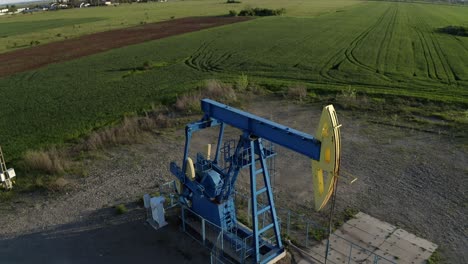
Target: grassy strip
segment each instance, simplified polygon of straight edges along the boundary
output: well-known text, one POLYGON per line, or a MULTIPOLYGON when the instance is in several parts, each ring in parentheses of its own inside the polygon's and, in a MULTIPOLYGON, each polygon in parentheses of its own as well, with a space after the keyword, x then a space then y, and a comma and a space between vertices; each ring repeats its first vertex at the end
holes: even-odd
MULTIPOLYGON (((149 133, 158 133, 162 130, 185 125, 187 121, 183 118, 185 115, 200 112, 200 99, 207 97, 232 105, 239 105, 238 96, 232 85, 226 84, 216 80, 207 80, 204 85, 193 91, 179 96, 173 106, 168 107, 162 106, 155 106, 138 116, 125 116, 116 126, 104 127, 61 147, 52 146, 38 150, 27 150, 22 159, 17 159, 13 164, 19 176, 14 191, 16 193, 35 191, 46 191, 50 192, 66 190, 67 178, 72 177, 88 177, 88 172, 83 166, 83 160, 97 152, 113 146, 143 142, 149 133)), ((13 196, 13 192, 6 193, 0 192, 0 200, 10 200, 13 196)))

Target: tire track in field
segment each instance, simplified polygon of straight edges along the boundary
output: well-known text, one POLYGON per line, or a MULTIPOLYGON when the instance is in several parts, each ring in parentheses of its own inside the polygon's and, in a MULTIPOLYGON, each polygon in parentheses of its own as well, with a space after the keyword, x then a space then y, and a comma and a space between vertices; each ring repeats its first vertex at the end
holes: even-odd
MULTIPOLYGON (((431 62, 433 67, 434 69, 434 62, 431 60, 429 60, 430 55, 429 52, 428 48, 425 46, 427 45, 425 41, 421 35, 423 34, 415 27, 414 30, 416 33, 420 42, 426 64, 426 71, 427 77, 431 78, 429 79, 434 79, 434 78, 431 73, 430 68, 431 70, 431 64, 430 66, 431 62)), ((435 73, 435 69, 432 70, 434 70, 435 73)))
MULTIPOLYGON (((434 70, 439 80, 441 81, 444 79, 438 72, 438 68, 436 63, 436 59, 438 59, 441 65, 447 81, 450 85, 451 83, 448 70, 447 70, 442 57, 439 50, 436 45, 434 41, 435 36, 433 35, 432 31, 429 27, 425 22, 421 22, 420 24, 422 29, 423 29, 427 32, 431 32, 428 37, 422 31, 421 33, 427 42, 427 45, 433 48, 435 54, 430 53, 433 61, 434 69, 434 70)), ((452 76, 453 78, 453 73, 452 76)))
MULTIPOLYGON (((432 31, 430 31, 431 33, 431 39, 437 54, 438 54, 440 60, 446 74, 448 83, 451 84, 458 84, 457 80, 460 80, 456 73, 452 67, 448 58, 443 51, 443 50, 438 39, 436 34, 432 31)), ((426 23, 426 28, 430 28, 429 27, 426 23)))
POLYGON ((36 76, 38 73, 38 71, 34 71, 30 74, 25 75, 25 81, 33 81, 33 80, 36 76))
POLYGON ((460 78, 458 77, 450 64, 448 59, 446 55, 444 54, 439 42, 436 37, 434 33, 431 33, 431 39, 434 46, 437 54, 438 54, 440 60, 446 75, 449 85, 456 84, 459 79, 460 81, 460 78))
POLYGON ((333 55, 330 58, 323 66, 320 70, 319 73, 320 76, 327 80, 341 82, 341 80, 330 75, 329 71, 332 70, 337 70, 343 61, 344 60, 342 60, 338 62, 338 59, 343 56, 343 55, 345 48, 342 48, 337 52, 333 55))
POLYGON ((418 30, 420 35, 424 40, 427 46, 428 52, 430 56, 435 74, 438 80, 442 82, 446 81, 449 85, 456 84, 459 78, 454 71, 450 64, 448 59, 443 52, 439 42, 436 37, 436 36, 429 26, 424 22, 420 22, 419 27, 425 31, 418 30), (440 67, 438 67, 437 59, 440 63, 440 67), (442 69, 442 74, 439 73, 440 69, 442 69), (429 32, 429 34, 424 34, 424 32, 429 32), (430 51, 432 47, 433 51, 430 51))
POLYGON ((209 42, 204 42, 193 54, 184 61, 185 65, 198 71, 205 72, 222 72, 223 68, 222 67, 225 61, 229 60, 233 55, 233 54, 225 52, 221 54, 209 50, 209 46, 215 41, 213 40, 209 42))
MULTIPOLYGON (((343 62, 348 61, 352 64, 362 69, 375 75, 376 74, 376 70, 370 66, 366 65, 358 60, 355 56, 354 53, 357 47, 360 46, 369 34, 371 32, 377 29, 394 6, 389 6, 383 15, 378 18, 377 21, 366 29, 355 38, 351 42, 348 47, 340 50, 333 55, 329 59, 320 70, 320 76, 331 81, 344 82, 342 81, 349 82, 349 81, 334 77, 330 75, 330 70, 338 70, 340 66, 343 62)), ((389 78, 381 74, 376 75, 383 79, 388 82, 389 78)))
MULTIPOLYGON (((353 46, 351 44, 345 53, 348 61, 357 66, 373 74, 377 74, 376 68, 365 64, 359 61, 354 54, 356 49, 361 46, 364 41, 370 33, 378 29, 384 21, 390 15, 391 11, 395 9, 393 4, 386 11, 380 18, 373 26, 373 27, 364 34, 358 39, 357 38, 353 46)), ((382 74, 378 74, 377 76, 386 81, 389 81, 388 77, 382 74)), ((387 28, 385 29, 385 33, 387 36, 388 30, 389 23, 387 23, 387 28)), ((380 48, 378 55, 382 52, 380 48)))
POLYGON ((433 52, 431 49, 435 50, 435 48, 427 38, 423 31, 424 28, 424 30, 428 30, 426 24, 423 22, 419 20, 419 23, 415 26, 415 30, 417 33, 423 48, 423 52, 425 59, 426 60, 428 77, 431 79, 440 81, 444 79, 440 76, 437 70, 436 60, 435 56, 437 56, 437 54, 433 54, 433 52), (434 74, 431 73, 431 68, 432 70, 434 74))
POLYGON ((463 41, 462 41, 457 37, 453 36, 453 39, 454 37, 456 41, 459 42, 460 46, 465 50, 468 51, 468 47, 465 46, 463 41))
POLYGON ((393 10, 389 23, 387 23, 387 28, 386 26, 384 37, 381 42, 380 47, 378 51, 377 59, 376 72, 384 74, 388 60, 389 54, 389 50, 395 29, 396 21, 398 16, 399 6, 397 5, 393 10), (382 68, 380 72, 379 66, 382 65, 382 68))

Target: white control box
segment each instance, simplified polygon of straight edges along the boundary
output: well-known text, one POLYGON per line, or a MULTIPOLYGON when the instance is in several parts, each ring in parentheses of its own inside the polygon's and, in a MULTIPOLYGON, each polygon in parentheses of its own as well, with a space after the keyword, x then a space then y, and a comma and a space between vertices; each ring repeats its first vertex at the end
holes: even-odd
POLYGON ((10 179, 16 177, 16 174, 13 168, 9 168, 8 170, 7 168, 7 172, 8 176, 10 179))
POLYGON ((150 203, 152 214, 153 220, 158 224, 159 228, 160 228, 167 225, 168 224, 165 220, 164 204, 165 198, 161 196, 157 197, 154 197, 150 199, 150 203))

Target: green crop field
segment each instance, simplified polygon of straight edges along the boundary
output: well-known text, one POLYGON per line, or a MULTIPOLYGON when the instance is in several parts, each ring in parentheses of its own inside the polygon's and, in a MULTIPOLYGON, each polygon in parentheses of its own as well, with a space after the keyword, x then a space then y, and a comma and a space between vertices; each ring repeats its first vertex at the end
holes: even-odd
MULTIPOLYGON (((149 108, 152 103, 173 103, 176 96, 188 91, 204 80, 213 78, 232 81, 244 74, 257 83, 280 87, 296 83, 307 85, 310 91, 336 93, 349 86, 372 97, 398 96, 413 97, 448 105, 458 105, 464 110, 468 104, 468 38, 436 33, 437 28, 452 25, 468 26, 468 8, 457 6, 386 2, 370 2, 314 17, 268 17, 130 46, 59 64, 53 64, 37 70, 18 74, 0 79, 0 128, 0 142, 9 159, 19 158, 26 149, 37 148, 50 144, 59 144, 86 134, 94 129, 114 123, 125 114, 149 108), (132 72, 128 70, 141 66, 148 61, 154 66, 150 70, 132 72)), ((467 123, 465 111, 463 122, 467 123)))
POLYGON ((279 0, 245 0, 238 4, 227 4, 225 0, 194 0, 172 1, 161 3, 156 2, 140 4, 123 4, 116 7, 76 8, 68 10, 53 11, 30 14, 20 14, 12 16, 0 16, 0 53, 29 46, 32 41, 38 41, 42 44, 92 33, 137 25, 143 22, 147 23, 168 20, 172 17, 179 18, 193 16, 218 16, 228 14, 229 10, 240 10, 246 7, 284 8, 288 10, 286 16, 318 16, 351 6, 363 2, 356 0, 330 0, 324 1, 316 0, 312 1, 298 0, 283 1, 279 0))

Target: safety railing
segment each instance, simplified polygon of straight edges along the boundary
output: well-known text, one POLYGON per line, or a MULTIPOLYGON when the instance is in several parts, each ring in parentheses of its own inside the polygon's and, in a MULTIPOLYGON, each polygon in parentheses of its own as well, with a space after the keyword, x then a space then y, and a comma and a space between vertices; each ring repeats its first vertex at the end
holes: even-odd
MULTIPOLYGON (((304 253, 310 252, 313 247, 318 245, 328 237, 328 231, 325 227, 318 223, 309 219, 306 215, 300 214, 288 209, 276 208, 277 215, 281 230, 282 238, 289 241, 294 245, 304 251, 304 253)), ((346 260, 341 260, 339 264, 348 263, 369 263, 390 264, 395 262, 377 254, 375 252, 365 248, 336 234, 332 234, 329 246, 329 252, 338 250, 333 246, 339 243, 348 249, 339 252, 341 255, 346 256, 346 260), (352 257, 357 255, 362 257, 352 257)), ((250 225, 251 217, 251 201, 250 195, 242 194, 238 192, 235 195, 236 203, 236 210, 238 217, 240 216, 246 223, 246 225, 250 225)), ((324 262, 326 253, 324 249, 323 252, 313 251, 314 255, 322 257, 319 261, 324 262)), ((327 259, 327 263, 334 264, 333 260, 327 259)), ((267 221, 272 221, 268 219, 269 215, 266 215, 267 221)))
MULTIPOLYGON (((326 229, 319 224, 309 219, 305 216, 288 209, 276 208, 276 211, 281 230, 282 237, 290 240, 303 247, 307 247, 315 245, 324 238, 325 238, 327 233, 326 229)), ((235 196, 236 204, 236 212, 240 221, 250 227, 251 225, 251 199, 249 195, 236 192, 235 196)), ((272 222, 271 216, 267 211, 259 217, 259 226, 265 226, 272 222)), ((270 233, 271 238, 268 236, 270 240, 274 240, 274 233, 270 233)))
POLYGON ((165 183, 159 186, 159 195, 165 197, 164 209, 166 210, 170 209, 179 205, 179 196, 175 190, 176 190, 176 180, 174 180, 165 183))
MULTIPOLYGON (((230 263, 241 262, 253 254, 253 240, 252 235, 246 237, 242 239, 238 239, 237 228, 227 231, 205 219, 186 207, 181 206, 182 227, 183 231, 206 247, 211 251, 211 263, 230 263)), ((289 241, 306 253, 326 238, 328 234, 327 230, 321 225, 307 218, 307 216, 300 214, 288 209, 276 208, 276 210, 282 238, 289 241)), ((369 263, 390 264, 395 262, 377 254, 373 251, 363 247, 336 234, 332 234, 329 245, 329 254, 339 250, 334 246, 341 242, 339 254, 346 256, 345 260, 341 259, 340 263, 369 263)), ((250 195, 235 192, 237 220, 247 227, 251 229, 251 200, 250 195)), ((160 195, 166 197, 165 209, 169 209, 179 205, 178 201, 179 197, 175 191, 175 185, 176 181, 174 180, 159 186, 160 195)), ((272 221, 270 214, 266 213, 260 218, 259 226, 265 226, 272 221)), ((267 231, 261 243, 269 243, 274 244, 274 233, 269 234, 267 231)), ((325 258, 325 249, 322 253, 314 251, 314 255, 323 258, 319 261, 324 262, 325 258)), ((326 262, 333 264, 333 260, 329 259, 326 262)))
POLYGON ((233 231, 224 230, 219 226, 202 217, 193 211, 183 206, 182 205, 181 210, 182 230, 188 235, 198 242, 212 251, 212 261, 223 261, 218 263, 242 262, 252 254, 251 244, 252 246, 252 236, 248 236, 244 238, 239 238, 239 231, 236 227, 233 231))

